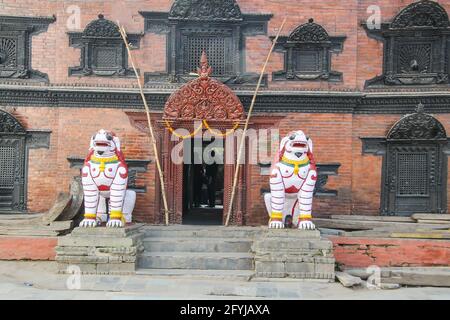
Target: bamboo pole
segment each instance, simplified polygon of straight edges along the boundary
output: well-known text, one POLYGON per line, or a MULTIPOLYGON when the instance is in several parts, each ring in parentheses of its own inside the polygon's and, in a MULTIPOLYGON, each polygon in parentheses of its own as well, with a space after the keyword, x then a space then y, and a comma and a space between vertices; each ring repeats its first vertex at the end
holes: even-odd
POLYGON ((251 117, 256 98, 259 91, 266 68, 281 32, 286 22, 287 18, 284 18, 282 23, 273 42, 262 69, 260 75, 249 109, 248 113, 244 127, 243 133, 239 145, 235 171, 232 190, 230 202, 228 209, 226 221, 224 226, 228 226, 232 210, 238 179, 241 159, 245 140, 245 136, 247 131, 249 122, 251 117))
POLYGON ((150 132, 151 142, 153 147, 153 151, 155 155, 156 163, 157 168, 161 185, 161 193, 162 195, 165 214, 165 221, 166 225, 169 225, 169 213, 166 195, 164 182, 164 178, 158 154, 158 152, 152 124, 151 119, 150 111, 145 95, 143 91, 143 87, 132 56, 129 43, 128 44, 126 32, 123 26, 122 27, 118 21, 119 30, 126 47, 128 53, 129 61, 130 61, 135 74, 140 91, 140 94, 143 101, 147 117, 148 124, 150 132))

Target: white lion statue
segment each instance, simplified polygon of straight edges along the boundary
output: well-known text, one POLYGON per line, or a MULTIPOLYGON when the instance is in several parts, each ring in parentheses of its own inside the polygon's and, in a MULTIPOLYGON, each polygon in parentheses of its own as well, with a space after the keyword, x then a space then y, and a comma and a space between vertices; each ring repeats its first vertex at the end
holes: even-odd
POLYGON ((128 168, 121 150, 120 141, 118 137, 113 133, 102 129, 95 134, 91 139, 89 153, 84 163, 82 170, 82 180, 84 195, 84 204, 85 210, 84 219, 80 222, 80 227, 96 227, 103 221, 107 221, 107 227, 115 228, 124 226, 126 222, 131 222, 131 215, 135 205, 136 195, 135 191, 127 190, 128 176, 128 168), (108 200, 108 211, 107 209, 106 200, 108 200))
POLYGON ((312 210, 313 196, 315 185, 317 178, 317 173, 313 153, 313 145, 312 140, 301 131, 293 131, 280 142, 279 152, 271 170, 270 185, 270 193, 265 194, 265 203, 270 217, 269 228, 274 228, 279 229, 285 227, 285 221, 292 219, 293 224, 299 229, 308 230, 312 230, 316 228, 312 220, 312 210))

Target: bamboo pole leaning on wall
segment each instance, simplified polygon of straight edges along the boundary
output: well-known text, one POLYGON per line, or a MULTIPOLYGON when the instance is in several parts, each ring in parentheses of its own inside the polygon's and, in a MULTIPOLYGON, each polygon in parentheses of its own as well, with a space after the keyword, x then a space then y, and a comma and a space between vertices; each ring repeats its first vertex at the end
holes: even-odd
POLYGON ((147 102, 143 89, 140 77, 138 73, 131 53, 130 44, 128 43, 127 36, 126 32, 123 26, 118 22, 117 22, 119 29, 121 35, 126 47, 128 53, 129 61, 130 61, 136 77, 140 92, 141 97, 143 101, 147 117, 148 124, 150 132, 151 143, 152 143, 154 153, 161 186, 161 191, 163 202, 165 214, 165 224, 169 226, 169 213, 167 201, 163 174, 158 153, 153 127, 151 121, 150 109, 147 102))
POLYGON ((242 156, 243 148, 245 141, 245 137, 248 127, 249 122, 251 117, 256 98, 259 91, 266 68, 279 37, 283 29, 287 19, 285 17, 274 39, 271 47, 261 71, 260 75, 249 109, 245 123, 243 132, 240 141, 238 149, 238 153, 236 163, 236 167, 233 182, 231 197, 228 209, 226 221, 224 226, 228 226, 233 206, 234 199, 238 180, 239 174, 240 164, 242 156))

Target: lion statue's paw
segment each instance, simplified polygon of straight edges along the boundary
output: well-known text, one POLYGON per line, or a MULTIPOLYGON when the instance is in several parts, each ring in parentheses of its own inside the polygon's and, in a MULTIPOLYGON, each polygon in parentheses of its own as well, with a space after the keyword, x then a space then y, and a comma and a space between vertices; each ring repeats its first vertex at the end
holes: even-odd
POLYGON ((298 229, 303 230, 315 230, 316 228, 313 222, 311 221, 306 220, 304 221, 299 222, 298 229))
POLYGON ((271 221, 269 224, 269 228, 272 229, 283 229, 284 227, 284 223, 280 221, 271 221))
POLYGON ((109 228, 120 228, 124 226, 123 222, 121 220, 117 219, 112 219, 108 221, 106 226, 109 228))
POLYGON ((80 222, 79 227, 84 228, 93 228, 97 227, 98 223, 96 219, 84 219, 80 222))

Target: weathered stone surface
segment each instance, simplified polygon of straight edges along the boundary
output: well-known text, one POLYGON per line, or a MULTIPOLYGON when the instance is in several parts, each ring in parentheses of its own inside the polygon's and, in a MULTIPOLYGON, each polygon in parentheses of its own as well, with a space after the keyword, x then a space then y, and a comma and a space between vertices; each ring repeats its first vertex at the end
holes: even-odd
POLYGON ((70 206, 72 201, 72 197, 70 194, 64 193, 60 193, 57 198, 57 199, 52 207, 42 218, 42 222, 47 225, 54 221, 66 210, 71 207, 70 206))
POLYGON ((59 238, 58 243, 56 260, 60 264, 61 268, 60 272, 66 272, 64 268, 71 265, 80 266, 82 273, 99 274, 106 274, 110 273, 119 274, 127 274, 135 272, 138 252, 142 251, 141 239, 141 235, 138 231, 141 225, 132 225, 124 228, 116 229, 102 228, 76 228, 70 235, 59 238))
POLYGON ((56 231, 60 231, 69 230, 73 228, 74 224, 75 223, 71 220, 67 221, 54 221, 50 223, 50 228, 56 231))
POLYGON ((98 264, 97 266, 96 273, 99 274, 134 274, 135 272, 135 264, 133 263, 109 263, 107 264, 98 264))
POLYGON ((292 278, 309 279, 323 279, 334 280, 334 266, 335 260, 333 256, 333 250, 331 241, 321 239, 319 231, 308 231, 288 230, 270 230, 266 233, 256 238, 252 247, 255 254, 255 271, 257 277, 280 278, 288 277, 292 278))
POLYGON ((389 290, 397 289, 401 288, 401 285, 396 283, 380 283, 379 286, 380 289, 389 290))
POLYGON ((58 273, 67 273, 76 271, 77 273, 78 271, 82 274, 96 274, 97 272, 97 264, 95 263, 90 263, 76 264, 68 263, 58 262, 57 267, 58 265, 58 273))
POLYGON ((336 277, 339 281, 344 287, 351 287, 359 285, 363 284, 362 283, 362 279, 358 277, 356 277, 344 272, 336 272, 336 277))
POLYGON ((70 194, 72 198, 71 202, 70 207, 63 211, 57 219, 57 220, 62 221, 69 221, 75 219, 79 214, 80 216, 83 207, 83 203, 84 197, 82 185, 81 181, 81 177, 75 177, 72 181, 70 187, 70 194))

